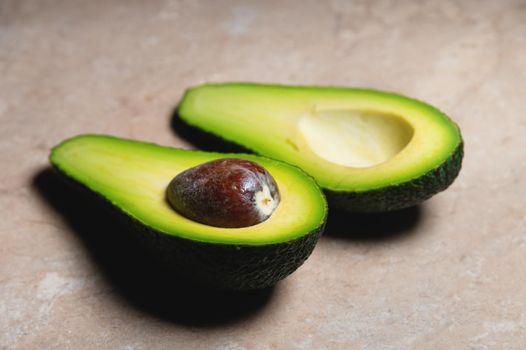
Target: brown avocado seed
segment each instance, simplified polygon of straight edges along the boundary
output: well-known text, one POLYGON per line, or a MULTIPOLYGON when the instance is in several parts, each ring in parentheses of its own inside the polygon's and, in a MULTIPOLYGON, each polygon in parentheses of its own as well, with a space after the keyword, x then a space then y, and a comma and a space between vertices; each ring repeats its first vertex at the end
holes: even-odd
POLYGON ((226 158, 207 162, 186 170, 176 176, 167 187, 166 196, 167 200, 174 209, 182 215, 197 222, 212 226, 230 228, 235 228, 251 226, 262 222, 269 218, 279 204, 280 197, 277 185, 274 179, 266 169, 252 161, 234 158, 226 158))

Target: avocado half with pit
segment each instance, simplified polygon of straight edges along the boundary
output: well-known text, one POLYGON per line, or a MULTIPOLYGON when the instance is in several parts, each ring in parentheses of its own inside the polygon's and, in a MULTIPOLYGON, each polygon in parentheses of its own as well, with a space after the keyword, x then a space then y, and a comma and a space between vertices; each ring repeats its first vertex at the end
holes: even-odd
POLYGON ((187 90, 178 108, 178 118, 188 125, 242 146, 259 154, 296 165, 312 176, 325 191, 330 204, 345 210, 359 212, 378 212, 396 210, 415 205, 448 187, 454 180, 460 171, 463 154, 463 143, 460 131, 456 124, 441 111, 425 103, 397 94, 366 89, 325 87, 304 87, 273 85, 232 83, 203 85, 187 90))
POLYGON ((82 135, 65 141, 53 148, 49 159, 57 170, 75 183, 97 195, 137 229, 129 232, 139 232, 147 247, 168 266, 176 268, 178 273, 204 286, 235 290, 257 289, 271 286, 297 269, 311 253, 323 229, 327 213, 327 205, 323 194, 313 179, 298 168, 282 162, 253 155, 235 154, 223 154, 163 147, 158 145, 99 135, 82 135), (280 191, 281 201, 273 213, 266 221, 252 226, 239 228, 225 228, 209 226, 190 220, 176 212, 166 201, 165 192, 171 180, 178 174, 197 165, 213 160, 234 157, 253 161, 264 167, 274 178, 280 191))

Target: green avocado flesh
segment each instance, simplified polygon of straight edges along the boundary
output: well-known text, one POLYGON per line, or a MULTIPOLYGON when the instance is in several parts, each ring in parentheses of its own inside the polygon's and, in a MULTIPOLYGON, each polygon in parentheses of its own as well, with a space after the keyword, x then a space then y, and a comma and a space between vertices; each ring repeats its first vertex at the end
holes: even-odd
POLYGON ((54 148, 49 160, 60 173, 103 198, 122 214, 151 241, 156 248, 188 276, 203 284, 226 289, 252 289, 270 286, 299 267, 311 252, 323 228, 327 212, 325 198, 313 179, 297 168, 282 162, 253 155, 237 154, 224 154, 169 148, 152 144, 98 135, 81 135, 65 141, 54 148), (174 211, 165 199, 166 187, 177 174, 189 168, 214 159, 232 157, 252 160, 266 168, 276 180, 281 196, 281 202, 269 219, 254 226, 233 229, 208 226, 188 219, 174 211))
POLYGON ((252 84, 231 83, 205 85, 192 88, 187 91, 178 108, 179 118, 188 125, 213 134, 227 141, 236 143, 260 154, 298 166, 315 178, 335 206, 352 211, 372 212, 394 210, 414 205, 447 188, 459 173, 463 154, 463 144, 459 128, 444 114, 428 104, 397 94, 364 89, 323 87, 304 87, 252 84))

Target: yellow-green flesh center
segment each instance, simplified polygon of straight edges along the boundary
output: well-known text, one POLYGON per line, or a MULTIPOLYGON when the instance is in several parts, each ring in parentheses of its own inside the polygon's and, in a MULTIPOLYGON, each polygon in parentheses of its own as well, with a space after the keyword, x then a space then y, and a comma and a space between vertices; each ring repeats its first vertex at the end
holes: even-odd
POLYGON ((382 163, 390 159, 400 152, 409 142, 414 134, 411 125, 398 116, 371 112, 366 112, 355 110, 325 110, 309 113, 298 120, 298 127, 311 151, 324 160, 347 167, 362 168, 371 167, 382 163))
POLYGON ((91 135, 73 138, 56 147, 50 157, 53 164, 70 177, 104 197, 127 214, 149 227, 167 234, 204 242, 258 245, 282 242, 297 238, 315 229, 322 223, 326 210, 323 195, 312 179, 296 168, 283 163, 255 156, 236 154, 223 154, 175 149, 144 143, 108 137, 91 135), (204 225, 188 219, 174 211, 165 199, 165 189, 174 176, 187 169, 214 159, 236 157, 255 161, 267 169, 275 179, 281 194, 281 202, 269 219, 257 225, 241 228, 221 228, 204 225))

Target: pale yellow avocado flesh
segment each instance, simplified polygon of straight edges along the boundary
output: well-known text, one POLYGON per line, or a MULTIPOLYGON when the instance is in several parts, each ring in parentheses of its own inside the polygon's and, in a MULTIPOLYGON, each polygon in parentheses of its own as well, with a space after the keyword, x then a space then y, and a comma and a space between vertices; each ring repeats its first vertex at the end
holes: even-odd
POLYGON ((413 128, 403 119, 395 115, 347 110, 326 110, 317 112, 315 111, 300 118, 297 126, 300 134, 310 150, 320 158, 332 163, 346 167, 363 168, 375 166, 387 161, 395 156, 410 142, 414 132, 413 128))

